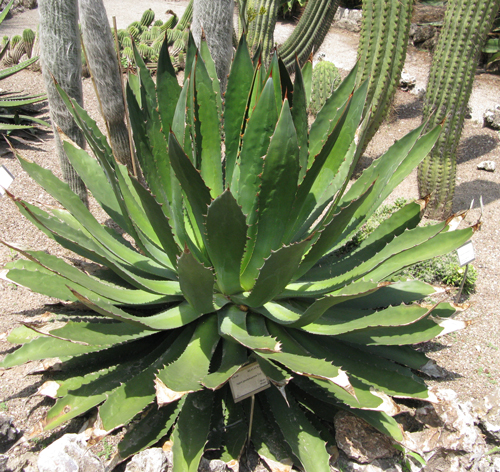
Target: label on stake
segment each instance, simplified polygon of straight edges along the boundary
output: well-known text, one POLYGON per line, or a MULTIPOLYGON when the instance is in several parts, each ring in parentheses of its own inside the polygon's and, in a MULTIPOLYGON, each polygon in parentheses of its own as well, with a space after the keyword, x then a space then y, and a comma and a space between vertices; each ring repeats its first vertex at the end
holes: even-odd
POLYGON ((0 195, 4 196, 5 192, 5 188, 6 190, 14 180, 14 177, 4 165, 0 165, 0 195))
POLYGON ((466 265, 475 260, 475 256, 472 242, 470 241, 465 244, 457 249, 457 253, 459 261, 460 267, 466 265))
POLYGON ((268 379, 261 369, 258 363, 256 362, 242 368, 230 378, 229 382, 233 398, 236 403, 245 399, 270 387, 270 383, 268 379))

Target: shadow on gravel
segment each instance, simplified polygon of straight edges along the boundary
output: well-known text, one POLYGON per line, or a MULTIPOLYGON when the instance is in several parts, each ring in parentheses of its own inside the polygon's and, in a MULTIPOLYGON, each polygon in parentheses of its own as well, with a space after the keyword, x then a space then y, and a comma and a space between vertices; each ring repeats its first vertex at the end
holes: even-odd
POLYGON ((469 209, 472 199, 474 199, 474 209, 479 207, 480 196, 482 196, 484 206, 500 199, 500 184, 490 181, 481 179, 477 179, 472 181, 460 183, 456 188, 453 205, 453 212, 456 212, 469 209))
POLYGON ((399 119, 409 119, 416 118, 422 116, 423 101, 417 98, 415 98, 412 102, 404 104, 397 105, 394 109, 394 115, 399 119))
POLYGON ((474 159, 484 155, 498 148, 499 144, 499 140, 494 138, 495 137, 485 134, 479 134, 467 138, 460 144, 457 155, 457 163, 460 164, 474 159))

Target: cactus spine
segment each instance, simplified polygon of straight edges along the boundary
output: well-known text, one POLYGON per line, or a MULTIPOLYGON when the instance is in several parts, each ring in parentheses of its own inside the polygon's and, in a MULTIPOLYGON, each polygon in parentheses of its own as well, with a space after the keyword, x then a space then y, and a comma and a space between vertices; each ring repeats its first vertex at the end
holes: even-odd
POLYGON ((123 97, 121 78, 115 52, 113 40, 104 5, 102 0, 80 0, 80 16, 82 25, 83 37, 89 65, 95 81, 102 108, 102 112, 109 132, 111 144, 115 158, 121 163, 127 166, 129 170, 133 170, 128 131, 124 121, 125 117, 125 108, 123 97))
POLYGON ((451 0, 448 4, 443 27, 432 62, 426 97, 424 103, 423 121, 427 121, 427 129, 446 119, 445 127, 433 150, 424 160, 418 170, 419 195, 431 195, 429 216, 436 218, 448 216, 451 211, 455 189, 456 167, 456 153, 471 92, 480 52, 500 4, 500 0, 478 0, 474 2, 467 0, 451 0))
POLYGON ((369 120, 365 143, 369 142, 378 129, 388 112, 397 87, 405 60, 414 0, 364 0, 363 5, 362 27, 358 49, 358 55, 359 67, 356 82, 358 86, 367 79, 369 79, 369 89, 364 111, 364 117, 370 109, 372 113, 369 120))
POLYGON ((58 127, 69 137, 81 147, 85 147, 85 141, 83 136, 55 87, 53 77, 57 80, 61 87, 83 107, 83 96, 81 78, 81 50, 78 23, 78 8, 76 0, 39 0, 40 28, 40 45, 43 76, 48 98, 51 118, 54 130, 56 145, 56 151, 59 158, 62 172, 64 179, 85 204, 87 204, 87 192, 83 182, 70 164, 63 147, 57 131, 58 127))
POLYGON ((302 16, 290 36, 278 50, 280 56, 289 71, 293 69, 295 61, 295 55, 297 54, 300 66, 303 65, 312 51, 318 49, 322 43, 332 23, 335 14, 341 0, 309 0, 302 16))
POLYGON ((312 87, 311 100, 309 106, 309 112, 315 116, 320 110, 333 91, 337 88, 341 81, 341 77, 339 71, 333 63, 328 61, 322 61, 317 63, 313 69, 312 82, 312 87))

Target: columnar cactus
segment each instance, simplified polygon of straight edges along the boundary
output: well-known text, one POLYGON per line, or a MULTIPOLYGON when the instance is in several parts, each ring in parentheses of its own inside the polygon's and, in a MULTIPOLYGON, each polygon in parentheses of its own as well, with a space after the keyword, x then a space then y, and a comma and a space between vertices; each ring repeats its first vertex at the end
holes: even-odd
POLYGON ((111 144, 115 158, 121 163, 126 165, 131 172, 133 168, 128 131, 124 122, 125 116, 125 107, 122 88, 120 71, 118 65, 112 36, 104 5, 102 0, 79 0, 80 6, 80 17, 82 25, 83 37, 90 68, 97 86, 97 91, 101 99, 102 112, 109 132, 111 144))
POLYGON ((31 58, 33 47, 35 40, 36 35, 34 31, 28 28, 24 30, 22 35, 23 41, 25 45, 25 51, 29 59, 30 58, 31 58))
POLYGON ((255 13, 255 17, 248 23, 248 35, 247 37, 249 46, 254 52, 260 46, 262 49, 262 56, 267 63, 270 58, 271 51, 274 45, 274 32, 280 1, 276 0, 253 0, 247 3, 247 8, 255 13))
POLYGON ((341 81, 341 77, 339 71, 333 63, 329 61, 321 61, 313 68, 312 81, 312 87, 311 100, 309 106, 309 112, 315 116, 323 106, 334 90, 337 88, 341 81))
POLYGON ((144 12, 140 21, 141 25, 147 28, 152 24, 155 18, 155 13, 150 9, 149 9, 144 12))
POLYGON ((419 167, 418 175, 419 191, 421 195, 432 194, 429 209, 429 215, 434 218, 445 217, 451 212, 456 180, 456 153, 471 92, 480 52, 500 5, 500 0, 479 0, 472 2, 468 0, 450 0, 448 4, 443 27, 433 58, 424 106, 423 119, 428 129, 445 119, 445 128, 432 152, 425 159, 419 167))
POLYGON ((278 53, 289 71, 293 70, 295 59, 295 55, 297 54, 300 65, 303 65, 313 50, 319 48, 323 41, 332 23, 335 14, 341 0, 309 0, 309 1, 297 25, 290 36, 278 50, 278 53))
POLYGON ((83 106, 83 95, 81 79, 82 70, 80 38, 78 24, 78 9, 77 0, 39 0, 40 26, 40 44, 42 69, 49 102, 51 119, 54 127, 57 153, 60 161, 63 177, 73 191, 79 196, 81 200, 87 203, 87 193, 83 182, 70 164, 56 128, 59 128, 76 143, 82 148, 86 145, 83 136, 55 87, 54 78, 79 104, 83 106))
POLYGON ((359 85, 369 78, 369 84, 368 99, 365 105, 364 116, 371 110, 371 114, 365 142, 366 144, 371 139, 388 113, 393 98, 400 78, 406 55, 413 4, 413 0, 364 0, 362 26, 358 52, 359 67, 357 77, 357 84, 359 85))

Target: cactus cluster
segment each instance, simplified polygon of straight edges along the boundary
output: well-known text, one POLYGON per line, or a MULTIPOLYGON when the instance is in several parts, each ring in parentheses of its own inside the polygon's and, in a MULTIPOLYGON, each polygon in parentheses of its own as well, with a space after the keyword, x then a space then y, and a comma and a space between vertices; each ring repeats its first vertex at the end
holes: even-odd
POLYGON ((319 61, 313 69, 312 78, 312 88, 311 97, 308 110, 312 115, 316 116, 332 93, 337 88, 341 82, 341 76, 336 66, 331 61, 319 61))
POLYGON ((23 56, 28 56, 24 59, 30 59, 32 56, 33 47, 35 42, 36 36, 35 32, 28 28, 23 31, 22 35, 15 35, 10 38, 7 36, 2 37, 1 47, 2 51, 5 47, 5 52, 2 61, 2 65, 9 67, 19 64, 22 60, 23 56))
POLYGON ((157 63, 162 45, 165 38, 167 39, 170 51, 171 59, 175 67, 179 69, 184 65, 184 56, 187 45, 189 27, 192 19, 193 7, 193 1, 191 1, 180 19, 171 9, 166 12, 169 16, 165 23, 160 19, 155 19, 155 13, 150 9, 146 10, 139 21, 134 21, 125 29, 118 30, 117 33, 121 56, 122 66, 128 68, 135 66, 132 42, 134 42, 140 55, 144 61, 149 67, 154 69, 157 63))

